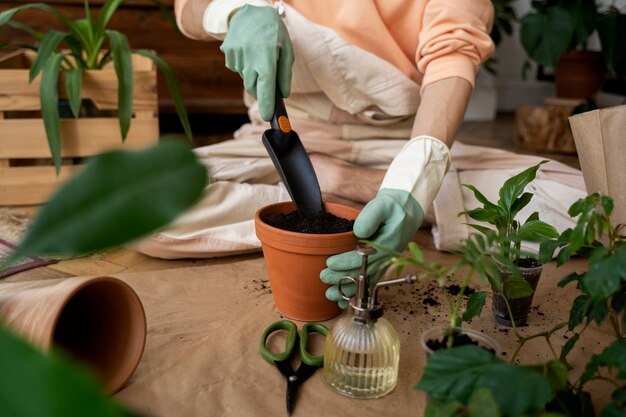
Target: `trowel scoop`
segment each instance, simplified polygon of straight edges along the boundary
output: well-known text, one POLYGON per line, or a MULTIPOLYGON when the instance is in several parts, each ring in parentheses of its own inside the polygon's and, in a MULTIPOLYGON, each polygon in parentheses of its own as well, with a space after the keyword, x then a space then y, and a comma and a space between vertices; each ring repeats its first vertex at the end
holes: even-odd
POLYGON ((317 177, 310 159, 298 135, 291 127, 280 91, 277 87, 276 92, 274 115, 270 123, 272 127, 263 133, 262 141, 290 195, 299 213, 304 216, 311 216, 323 211, 322 197, 317 177))

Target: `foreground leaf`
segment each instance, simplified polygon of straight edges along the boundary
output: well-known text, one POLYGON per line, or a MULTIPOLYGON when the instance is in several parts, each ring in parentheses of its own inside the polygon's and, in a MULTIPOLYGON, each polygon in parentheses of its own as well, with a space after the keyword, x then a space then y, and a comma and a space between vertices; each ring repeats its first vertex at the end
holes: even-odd
POLYGON ((533 412, 542 408, 550 398, 552 393, 549 384, 542 375, 530 369, 504 362, 485 350, 475 346, 462 346, 455 348, 437 351, 428 360, 423 375, 416 388, 424 391, 431 395, 434 399, 446 402, 457 400, 467 405, 475 392, 482 388, 488 389, 497 403, 502 415, 516 415, 533 412))
POLYGON ((487 292, 483 291, 478 291, 471 294, 467 302, 467 306, 462 316, 462 321, 469 323, 471 323, 472 319, 476 317, 479 317, 486 302, 487 292))
POLYGON ((14 256, 45 254, 78 255, 116 246, 145 235, 167 224, 197 201, 207 183, 206 168, 196 160, 194 153, 184 143, 167 141, 146 150, 133 152, 113 151, 92 158, 83 170, 64 185, 42 209, 14 256))
POLYGON ((0 367, 2 374, 0 381, 0 403, 3 416, 20 417, 48 417, 53 416, 76 417, 124 417, 129 415, 104 395, 94 380, 66 360, 54 354, 45 356, 4 329, 0 327, 0 367))

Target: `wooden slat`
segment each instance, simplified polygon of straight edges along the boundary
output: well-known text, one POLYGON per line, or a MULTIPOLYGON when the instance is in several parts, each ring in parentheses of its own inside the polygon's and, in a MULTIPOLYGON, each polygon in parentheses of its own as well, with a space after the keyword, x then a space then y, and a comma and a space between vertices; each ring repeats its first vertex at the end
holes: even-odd
POLYGON ((81 169, 81 166, 63 166, 58 177, 53 166, 42 166, 40 167, 22 167, 0 168, 0 205, 30 205, 43 203, 59 185, 81 169))
MULTIPOLYGON (((24 111, 40 109, 40 75, 32 83, 28 84, 28 69, 0 69, 0 110, 7 111, 24 111)), ((91 99, 100 110, 113 110, 117 108, 118 94, 118 81, 115 72, 110 69, 95 71, 85 71, 83 78, 83 84, 81 95, 83 99, 91 99)), ((156 71, 135 71, 134 78, 133 108, 137 110, 157 110, 156 71)), ((60 78, 59 85, 60 98, 65 98, 64 77, 60 78)), ((144 58, 148 65, 152 65, 151 61, 144 58)))
MULTIPOLYGON (((159 134, 158 119, 133 119, 127 138, 123 146, 117 118, 90 118, 88 119, 69 119, 61 121, 62 156, 67 157, 89 156, 116 147, 122 147, 128 149, 142 147, 158 142, 159 134)), ((50 158, 50 152, 46 139, 43 119, 6 119, 0 122, 0 159, 25 158, 50 158)))

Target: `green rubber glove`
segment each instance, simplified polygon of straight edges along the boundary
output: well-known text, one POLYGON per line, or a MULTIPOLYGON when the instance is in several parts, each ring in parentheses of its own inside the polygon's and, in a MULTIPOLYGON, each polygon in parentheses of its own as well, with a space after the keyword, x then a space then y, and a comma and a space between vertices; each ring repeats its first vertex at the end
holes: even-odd
POLYGON ((290 94, 292 70, 294 59, 293 48, 286 28, 275 8, 271 7, 259 7, 246 5, 231 18, 226 36, 220 48, 225 55, 227 68, 238 73, 243 78, 245 90, 257 99, 261 117, 266 121, 270 121, 274 113, 275 99, 275 91, 277 84, 284 98, 290 94))
MULTIPOLYGON (((420 205, 410 193, 403 190, 383 188, 379 190, 376 197, 367 204, 356 219, 353 230, 358 239, 369 239, 380 245, 396 251, 403 251, 411 240, 419 228, 424 218, 424 212, 420 205)), ((354 251, 329 257, 326 263, 328 267, 320 272, 320 277, 323 282, 332 286, 326 291, 326 296, 329 300, 338 301, 340 306, 344 309, 349 303, 342 299, 338 290, 337 284, 344 275, 358 276, 361 264, 361 256, 354 251)), ((385 253, 379 251, 375 254, 368 257, 368 271, 371 285, 378 281, 382 274, 381 267, 384 262, 385 253)), ((354 284, 345 282, 342 286, 343 293, 348 296, 354 295, 355 291, 354 284)))

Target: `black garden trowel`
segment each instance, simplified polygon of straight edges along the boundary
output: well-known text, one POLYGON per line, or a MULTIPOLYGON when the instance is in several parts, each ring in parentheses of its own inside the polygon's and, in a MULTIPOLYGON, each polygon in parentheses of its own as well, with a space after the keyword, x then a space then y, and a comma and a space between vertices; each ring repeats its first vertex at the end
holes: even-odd
POLYGON ((297 133, 292 130, 284 104, 283 98, 277 86, 276 93, 274 115, 270 123, 272 127, 263 133, 262 141, 269 154, 299 213, 304 216, 313 216, 324 210, 320 188, 317 177, 310 159, 297 133))

